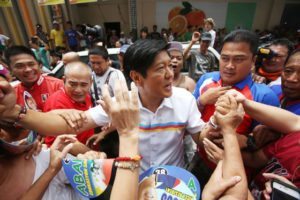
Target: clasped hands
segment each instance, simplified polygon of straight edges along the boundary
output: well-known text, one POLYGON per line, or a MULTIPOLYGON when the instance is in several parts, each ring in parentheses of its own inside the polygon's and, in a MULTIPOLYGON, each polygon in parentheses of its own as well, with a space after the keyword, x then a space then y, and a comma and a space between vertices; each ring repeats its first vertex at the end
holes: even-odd
POLYGON ((216 163, 223 158, 223 134, 236 134, 235 130, 236 130, 239 125, 242 121, 245 113, 243 107, 242 102, 240 104, 241 94, 235 91, 230 90, 225 94, 219 97, 215 105, 215 112, 213 116, 213 121, 220 127, 216 130, 208 126, 205 131, 206 135, 203 141, 204 149, 207 155, 210 160, 216 163))

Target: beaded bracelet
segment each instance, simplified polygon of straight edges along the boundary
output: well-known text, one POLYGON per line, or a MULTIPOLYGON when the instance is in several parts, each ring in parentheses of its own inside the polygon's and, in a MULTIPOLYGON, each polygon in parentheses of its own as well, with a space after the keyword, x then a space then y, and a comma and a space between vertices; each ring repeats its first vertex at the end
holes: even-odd
POLYGON ((140 166, 139 162, 135 162, 131 161, 120 162, 116 161, 115 163, 115 167, 125 169, 131 169, 129 170, 134 171, 135 169, 140 167, 140 166))
POLYGON ((131 157, 119 157, 115 158, 115 161, 123 162, 124 161, 132 161, 136 162, 141 160, 142 158, 142 156, 138 155, 131 157))

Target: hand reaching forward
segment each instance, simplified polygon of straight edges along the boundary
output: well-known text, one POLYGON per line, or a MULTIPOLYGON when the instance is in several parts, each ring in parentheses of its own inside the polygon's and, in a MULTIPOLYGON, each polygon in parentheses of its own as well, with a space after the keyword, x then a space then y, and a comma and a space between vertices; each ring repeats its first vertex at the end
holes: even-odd
POLYGON ((202 199, 209 200, 214 200, 219 199, 220 196, 224 193, 230 188, 237 184, 237 183, 241 181, 241 177, 239 176, 234 176, 228 179, 224 179, 222 174, 223 174, 222 168, 223 162, 224 161, 219 161, 219 162, 215 170, 209 180, 207 184, 206 184, 202 193, 202 199))
POLYGON ((200 104, 203 105, 215 104, 220 96, 224 95, 227 91, 231 89, 231 86, 228 86, 224 87, 210 88, 203 93, 199 98, 200 104))
POLYGON ((61 169, 62 163, 62 159, 64 159, 73 146, 73 143, 77 141, 76 137, 73 135, 60 135, 56 137, 56 138, 50 149, 50 161, 49 168, 56 171, 57 172, 61 169))
POLYGON ((107 85, 104 86, 103 91, 103 100, 101 104, 103 108, 111 119, 112 124, 117 130, 119 134, 120 139, 125 138, 132 137, 136 138, 138 131, 137 131, 139 123, 139 111, 138 96, 138 92, 137 88, 133 82, 131 85, 131 96, 130 98, 126 83, 123 80, 122 82, 118 80, 115 85, 115 90, 114 92, 116 101, 113 101, 109 93, 107 85))

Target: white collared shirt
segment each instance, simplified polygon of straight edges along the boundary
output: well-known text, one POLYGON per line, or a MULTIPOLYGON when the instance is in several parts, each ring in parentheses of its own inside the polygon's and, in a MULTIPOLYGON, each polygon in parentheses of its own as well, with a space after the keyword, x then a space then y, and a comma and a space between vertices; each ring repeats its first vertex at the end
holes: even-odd
MULTIPOLYGON (((201 119, 201 115, 197 107, 195 99, 190 92, 184 89, 173 87, 172 97, 165 98, 155 113, 142 106, 141 102, 139 102, 140 110, 140 123, 139 146, 139 151, 143 158, 141 164, 141 173, 150 167, 160 165, 170 165, 182 167, 184 166, 184 156, 183 139, 185 131, 191 134, 197 134, 202 130, 204 123, 201 119)), ((89 110, 91 116, 95 123, 100 126, 108 122, 108 119, 103 110, 99 105, 89 110)))

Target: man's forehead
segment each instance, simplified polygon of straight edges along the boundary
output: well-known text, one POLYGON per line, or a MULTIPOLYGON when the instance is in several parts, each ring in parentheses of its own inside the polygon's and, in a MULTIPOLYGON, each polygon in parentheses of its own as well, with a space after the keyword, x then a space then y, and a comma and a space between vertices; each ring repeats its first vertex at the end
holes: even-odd
POLYGON ((291 65, 291 64, 300 68, 300 52, 296 54, 289 58, 288 63, 287 61, 286 65, 291 65))
POLYGON ((288 52, 288 48, 286 46, 282 45, 270 45, 270 47, 269 48, 274 51, 279 52, 280 51, 284 51, 288 52))
POLYGON ((66 76, 66 80, 72 83, 90 83, 90 81, 91 77, 89 76, 88 76, 85 78, 76 78, 71 76, 71 77, 66 76))
POLYGON ((20 63, 37 62, 36 61, 33 56, 26 54, 20 54, 12 56, 10 58, 11 63, 17 64, 20 63))

